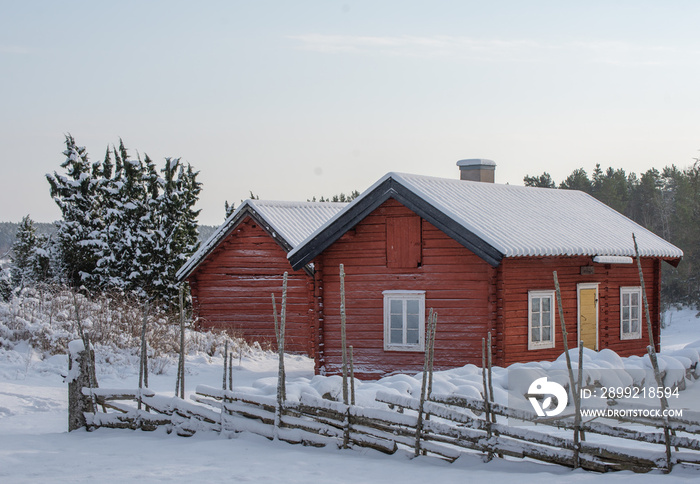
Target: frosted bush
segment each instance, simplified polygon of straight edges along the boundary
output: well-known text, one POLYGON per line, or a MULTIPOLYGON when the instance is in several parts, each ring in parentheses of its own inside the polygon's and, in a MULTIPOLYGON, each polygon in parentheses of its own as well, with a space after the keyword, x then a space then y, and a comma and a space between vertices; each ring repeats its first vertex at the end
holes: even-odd
MULTIPOLYGON (((78 338, 78 321, 96 347, 102 346, 113 349, 128 349, 138 355, 144 315, 147 320, 146 338, 149 348, 149 357, 157 359, 151 363, 155 372, 167 370, 167 364, 157 358, 179 352, 180 338, 179 314, 152 307, 148 308, 133 296, 117 293, 83 294, 62 286, 49 286, 28 287, 12 295, 8 301, 0 301, 0 348, 13 348, 18 342, 25 341, 32 347, 48 356, 66 353, 68 342, 78 338)), ((249 353, 250 349, 243 340, 225 332, 203 333, 192 331, 188 320, 186 342, 186 352, 204 352, 212 356, 223 353, 226 343, 235 356, 249 353)))

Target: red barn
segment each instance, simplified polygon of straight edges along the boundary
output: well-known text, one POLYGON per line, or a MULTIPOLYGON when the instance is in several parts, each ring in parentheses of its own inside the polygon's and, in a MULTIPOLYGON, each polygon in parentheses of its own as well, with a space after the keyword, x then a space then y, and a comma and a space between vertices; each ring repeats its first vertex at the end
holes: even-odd
POLYGON ((240 206, 178 272, 178 280, 187 280, 190 284, 194 308, 201 328, 224 330, 240 335, 250 342, 256 341, 275 348, 276 342, 272 312, 271 294, 274 292, 280 312, 283 272, 288 271, 288 296, 285 346, 287 351, 315 355, 314 279, 312 266, 304 264, 293 270, 287 259, 287 253, 311 233, 343 208, 345 203, 286 202, 247 200, 240 206))
POLYGON ((487 160, 462 160, 462 180, 393 173, 386 175, 289 253, 292 268, 299 270, 313 262, 315 283, 313 322, 317 373, 339 373, 341 363, 339 265, 344 263, 347 316, 347 344, 354 346, 355 374, 372 379, 391 373, 422 370, 425 326, 429 307, 439 313, 435 350, 435 367, 444 368, 481 363, 481 342, 490 330, 493 336, 494 365, 558 358, 563 350, 561 324, 556 302, 553 270, 558 272, 570 348, 580 340, 591 349, 610 348, 622 356, 645 353, 649 339, 643 313, 641 287, 634 252, 632 233, 636 236, 639 246, 655 341, 658 346, 660 322, 660 280, 662 260, 677 266, 683 254, 679 249, 583 192, 493 184, 494 163, 487 160))

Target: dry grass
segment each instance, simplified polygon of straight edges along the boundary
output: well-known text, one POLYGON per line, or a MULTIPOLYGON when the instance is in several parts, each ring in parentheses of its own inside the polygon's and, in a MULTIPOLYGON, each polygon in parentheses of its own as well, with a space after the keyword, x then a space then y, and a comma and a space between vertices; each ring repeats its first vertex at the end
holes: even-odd
MULTIPOLYGON (((18 341, 26 341, 34 348, 46 354, 66 353, 68 342, 78 338, 78 324, 82 326, 94 344, 121 349, 139 349, 143 322, 146 317, 146 337, 152 359, 179 352, 180 331, 179 314, 146 306, 133 296, 113 293, 86 294, 61 286, 49 286, 44 285, 25 289, 10 298, 9 302, 0 302, 0 347, 11 346, 18 341)), ((201 351, 212 356, 223 351, 226 341, 235 353, 247 352, 248 347, 243 340, 225 332, 203 333, 191 331, 194 322, 187 318, 186 352, 201 351)))

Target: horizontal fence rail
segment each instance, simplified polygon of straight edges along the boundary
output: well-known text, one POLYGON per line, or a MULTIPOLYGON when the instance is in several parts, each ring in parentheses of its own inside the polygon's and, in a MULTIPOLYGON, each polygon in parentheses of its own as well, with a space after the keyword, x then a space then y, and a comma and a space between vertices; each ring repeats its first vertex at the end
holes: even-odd
MULTIPOLYGON (((96 411, 84 413, 88 430, 100 427, 151 430, 161 427, 187 437, 199 431, 232 432, 249 432, 273 439, 313 446, 364 447, 391 454, 400 448, 413 449, 416 441, 419 399, 387 392, 378 392, 376 401, 385 404, 386 408, 355 406, 302 393, 298 401, 283 401, 279 423, 275 425, 278 406, 276 397, 249 394, 200 385, 190 403, 177 397, 164 397, 149 390, 83 389, 83 394, 97 401, 96 411), (137 408, 140 401, 144 408, 137 408)), ((569 416, 526 427, 506 424, 505 419, 532 421, 537 417, 534 413, 490 403, 490 412, 501 417, 502 424, 493 422, 484 411, 485 402, 479 399, 434 394, 423 403, 424 417, 419 441, 421 452, 452 461, 464 454, 476 452, 516 458, 525 458, 575 468, 575 440, 557 435, 557 431, 574 429, 574 420, 569 416)), ((578 466, 593 471, 631 470, 641 472, 665 468, 664 435, 656 430, 664 423, 635 420, 635 430, 597 421, 583 422, 579 427, 589 436, 599 436, 604 438, 579 443, 578 466)), ((700 421, 685 419, 669 419, 669 425, 685 435, 672 436, 674 463, 700 464, 700 442, 696 436, 700 421)))

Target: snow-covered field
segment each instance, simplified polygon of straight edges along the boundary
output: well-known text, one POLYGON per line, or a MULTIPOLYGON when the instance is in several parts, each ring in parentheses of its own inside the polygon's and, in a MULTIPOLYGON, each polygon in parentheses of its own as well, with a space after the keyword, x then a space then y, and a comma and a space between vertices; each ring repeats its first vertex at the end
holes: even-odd
MULTIPOLYGON (((229 436, 201 433, 189 438, 168 435, 163 431, 150 432, 100 429, 94 432, 67 432, 67 388, 61 375, 67 373, 67 358, 63 355, 42 359, 24 343, 11 350, 0 349, 0 482, 130 482, 185 482, 210 479, 255 482, 354 483, 377 482, 451 482, 532 483, 544 480, 587 482, 602 476, 532 462, 495 460, 485 464, 478 455, 463 456, 452 465, 433 457, 411 458, 405 451, 389 456, 369 450, 340 450, 333 448, 310 448, 278 442, 248 434, 229 436)), ((273 392, 276 380, 277 360, 271 353, 256 352, 234 363, 234 387, 265 394, 273 392)), ((313 361, 299 356, 287 356, 288 396, 303 391, 322 393, 339 391, 338 378, 313 377, 313 361)), ((98 355, 98 380, 101 387, 134 388, 138 381, 137 362, 134 357, 123 353, 98 355)), ((695 318, 695 311, 683 310, 666 315, 667 326, 662 335, 663 353, 679 355, 678 350, 700 339, 700 321, 695 318)), ((198 384, 221 386, 222 359, 192 354, 187 361, 187 390, 191 393, 198 384)), ((657 482, 685 482, 700 479, 700 471, 678 467, 669 476, 658 473, 638 475, 627 472, 606 474, 605 478, 614 481, 657 482)), ((358 403, 369 402, 378 388, 404 392, 419 387, 420 381, 412 376, 396 375, 378 383, 361 383, 358 387, 358 403)), ((468 389, 470 380, 479 381, 480 373, 474 367, 436 374, 436 384, 448 390, 453 386, 468 389)), ((175 383, 174 361, 160 374, 150 375, 150 387, 157 392, 173 395, 175 383)), ((678 403, 696 411, 700 411, 700 381, 688 385, 678 403)), ((592 356, 589 366, 601 363, 592 356)))

